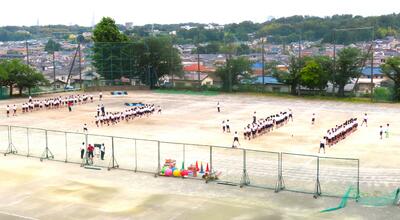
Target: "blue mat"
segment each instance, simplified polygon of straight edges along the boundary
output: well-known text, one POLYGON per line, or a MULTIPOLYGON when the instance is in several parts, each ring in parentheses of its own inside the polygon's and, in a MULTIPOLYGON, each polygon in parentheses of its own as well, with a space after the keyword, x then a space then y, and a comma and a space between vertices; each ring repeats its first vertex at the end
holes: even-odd
POLYGON ((111 95, 117 96, 128 95, 127 91, 113 91, 112 90, 111 95))
POLYGON ((135 107, 140 107, 145 105, 142 103, 125 103, 126 106, 135 107))

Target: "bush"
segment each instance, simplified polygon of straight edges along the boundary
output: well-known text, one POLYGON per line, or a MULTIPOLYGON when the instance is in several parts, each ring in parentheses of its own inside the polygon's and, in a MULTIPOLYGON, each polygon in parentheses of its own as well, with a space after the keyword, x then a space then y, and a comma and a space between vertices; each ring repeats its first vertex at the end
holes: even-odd
POLYGON ((374 100, 379 101, 392 101, 393 99, 393 93, 392 89, 385 87, 374 88, 374 100))

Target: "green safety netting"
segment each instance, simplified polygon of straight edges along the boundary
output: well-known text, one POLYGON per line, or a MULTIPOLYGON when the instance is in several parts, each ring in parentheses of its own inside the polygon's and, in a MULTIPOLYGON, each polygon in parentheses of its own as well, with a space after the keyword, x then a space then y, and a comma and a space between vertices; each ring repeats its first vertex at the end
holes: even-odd
POLYGON ((398 189, 388 194, 384 195, 375 195, 377 196, 371 195, 361 195, 359 199, 358 198, 358 203, 367 206, 385 206, 394 205, 398 204, 400 193, 400 188, 398 188, 398 189))
POLYGON ((337 207, 330 208, 322 210, 321 212, 328 212, 337 210, 345 207, 347 203, 348 199, 352 196, 350 196, 353 190, 353 188, 351 185, 343 196, 340 203, 337 207))
MULTIPOLYGON (((371 206, 376 207, 380 206, 399 205, 400 199, 400 188, 398 188, 398 189, 389 194, 377 196, 364 194, 365 195, 360 195, 357 200, 357 203, 365 206, 371 206)), ((346 192, 343 196, 340 203, 337 207, 330 208, 322 210, 321 212, 328 212, 333 211, 344 208, 346 205, 349 198, 353 198, 355 197, 351 195, 355 193, 354 187, 350 186, 346 192)))

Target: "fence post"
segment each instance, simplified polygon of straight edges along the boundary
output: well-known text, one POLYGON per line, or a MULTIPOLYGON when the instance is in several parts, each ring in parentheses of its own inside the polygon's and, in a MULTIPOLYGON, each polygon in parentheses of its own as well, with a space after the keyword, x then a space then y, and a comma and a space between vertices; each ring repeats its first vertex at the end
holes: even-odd
POLYGON ((248 185, 250 184, 250 180, 247 172, 246 165, 246 151, 247 150, 243 149, 243 175, 240 183, 240 187, 243 187, 244 185, 248 185))
POLYGON ((115 159, 114 155, 115 157, 114 150, 114 137, 111 138, 112 144, 112 168, 116 167, 115 166, 115 159))
MULTIPOLYGON (((182 148, 183 152, 183 164, 186 164, 185 163, 185 157, 186 159, 185 154, 185 148, 186 148, 185 144, 182 145, 183 149, 182 148)), ((184 169, 184 165, 183 166, 184 169)))
POLYGON ((159 174, 161 169, 160 165, 161 167, 161 161, 160 163, 161 158, 160 151, 160 141, 157 141, 158 145, 158 154, 157 152, 158 158, 158 162, 157 169, 155 175, 156 178, 159 174))
POLYGON ((322 191, 321 193, 321 187, 319 177, 319 159, 321 158, 317 157, 317 172, 316 187, 314 197, 315 198, 316 198, 321 195, 322 191))
POLYGON ((114 137, 111 137, 112 152, 111 152, 112 154, 110 163, 108 168, 108 172, 112 167, 114 169, 119 167, 119 166, 115 158, 115 154, 114 141, 114 137), (110 164, 112 165, 110 168, 110 164))
POLYGON ((67 132, 64 132, 65 136, 65 160, 66 164, 68 161, 68 147, 67 136, 67 132))
POLYGON ((213 166, 212 153, 212 149, 213 149, 211 145, 210 148, 210 173, 214 172, 213 171, 213 166))
POLYGON ((278 162, 277 166, 278 170, 277 176, 278 178, 275 190, 275 192, 279 192, 279 191, 284 189, 284 184, 282 172, 282 154, 280 153, 278 153, 278 162))
POLYGON ((134 143, 135 155, 135 167, 134 172, 137 172, 137 141, 138 140, 134 139, 134 143))
POLYGON ((30 150, 29 135, 29 128, 27 128, 27 156, 28 158, 30 154, 30 150))
POLYGON ((356 200, 357 202, 360 197, 360 162, 358 158, 357 160, 357 191, 356 200))

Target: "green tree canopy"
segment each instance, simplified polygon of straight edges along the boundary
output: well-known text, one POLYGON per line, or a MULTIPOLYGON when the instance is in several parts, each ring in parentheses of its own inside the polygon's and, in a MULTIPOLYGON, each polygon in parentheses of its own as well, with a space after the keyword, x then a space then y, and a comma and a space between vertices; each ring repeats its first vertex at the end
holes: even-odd
POLYGON ((387 59, 385 63, 382 65, 381 66, 383 73, 394 82, 393 94, 393 98, 395 101, 399 101, 400 99, 400 57, 393 57, 388 59, 387 59))
POLYGON ((53 39, 49 39, 45 46, 45 51, 52 54, 53 53, 60 50, 61 49, 61 45, 57 42, 56 43, 53 39))
POLYGON ((239 84, 239 83, 241 79, 245 79, 250 77, 252 63, 245 57, 238 57, 236 58, 232 58, 227 60, 226 64, 224 66, 220 67, 216 70, 216 74, 221 78, 223 85, 223 89, 226 91, 231 91, 232 87, 239 84))
POLYGON ((287 72, 279 71, 281 72, 276 72, 274 75, 279 81, 284 83, 290 85, 291 89, 291 93, 294 95, 298 94, 297 91, 298 86, 300 85, 301 75, 300 73, 305 64, 305 59, 302 57, 300 58, 296 56, 291 56, 289 59, 289 71, 287 72))
POLYGON ((123 42, 128 40, 128 38, 125 34, 121 33, 118 27, 113 19, 109 17, 103 17, 100 22, 96 25, 93 31, 93 37, 92 37, 94 42, 123 42))
POLYGON ((29 91, 29 95, 31 90, 31 89, 39 85, 49 84, 48 83, 43 74, 39 72, 35 69, 27 65, 22 65, 21 68, 20 72, 17 74, 16 78, 17 78, 15 86, 19 89, 20 94, 22 94, 23 89, 27 88, 29 91))
POLYGON ((301 69, 300 74, 301 85, 308 87, 306 88, 314 89, 318 89, 321 91, 325 88, 326 88, 329 78, 329 69, 325 68, 323 67, 325 67, 323 62, 329 62, 329 58, 326 60, 325 58, 319 57, 312 57, 307 60, 304 67, 301 69))
POLYGON ((364 57, 362 53, 358 48, 353 48, 349 47, 341 50, 338 54, 338 58, 336 62, 336 66, 335 71, 333 78, 334 83, 338 86, 339 90, 338 91, 338 95, 342 97, 344 96, 344 88, 346 84, 350 82, 350 79, 359 77, 361 73, 360 68, 362 61, 364 57))
POLYGON ((10 96, 12 96, 14 86, 20 89, 20 93, 24 88, 30 89, 38 85, 47 83, 47 81, 44 77, 42 73, 38 72, 33 68, 21 62, 21 60, 15 59, 11 60, 4 60, 0 62, 0 84, 3 86, 8 86, 10 89, 10 96))

